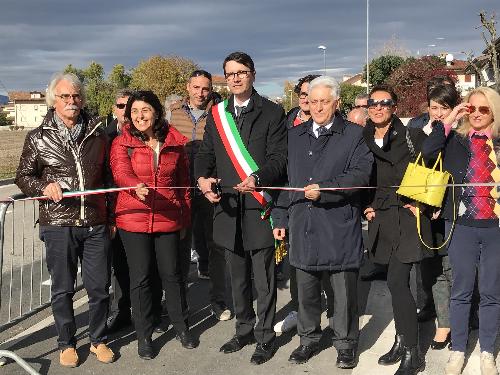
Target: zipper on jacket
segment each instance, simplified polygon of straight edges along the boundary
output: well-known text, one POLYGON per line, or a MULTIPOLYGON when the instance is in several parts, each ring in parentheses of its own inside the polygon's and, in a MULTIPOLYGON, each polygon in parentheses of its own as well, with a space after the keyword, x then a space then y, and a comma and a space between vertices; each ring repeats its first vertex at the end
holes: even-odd
MULTIPOLYGON (((84 138, 80 144, 77 148, 77 152, 76 153, 74 147, 71 147, 71 151, 75 160, 77 171, 78 178, 79 182, 80 191, 85 191, 85 182, 79 156, 80 154, 81 148, 84 142, 88 137, 94 133, 96 129, 100 126, 100 122, 94 126, 94 127, 84 138)), ((80 218, 82 221, 85 220, 85 196, 80 196, 80 218)), ((42 126, 42 129, 47 130, 55 130, 54 128, 47 126, 48 127, 42 126)))

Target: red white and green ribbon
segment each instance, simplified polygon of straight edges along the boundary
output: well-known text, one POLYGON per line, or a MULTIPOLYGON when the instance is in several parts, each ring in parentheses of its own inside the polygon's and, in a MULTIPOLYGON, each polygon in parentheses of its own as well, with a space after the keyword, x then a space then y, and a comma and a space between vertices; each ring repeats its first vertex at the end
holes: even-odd
MULTIPOLYGON (((225 100, 217 105, 212 107, 212 114, 219 134, 223 143, 225 149, 238 175, 242 181, 248 177, 252 173, 258 171, 258 166, 248 151, 243 142, 234 120, 232 114, 225 109, 229 101, 225 100)), ((261 204, 265 213, 263 216, 267 217, 272 197, 266 192, 262 190, 252 192, 253 197, 261 204)))

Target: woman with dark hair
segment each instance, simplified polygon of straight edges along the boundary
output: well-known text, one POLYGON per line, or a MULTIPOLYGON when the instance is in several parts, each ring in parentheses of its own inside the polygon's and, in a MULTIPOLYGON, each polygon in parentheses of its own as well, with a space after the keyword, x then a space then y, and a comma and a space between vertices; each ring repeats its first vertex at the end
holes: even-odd
MULTIPOLYGON (((423 370, 425 363, 418 346, 418 329, 416 305, 410 289, 410 273, 413 266, 422 260, 423 254, 419 237, 416 228, 416 202, 396 194, 395 189, 382 187, 399 185, 408 166, 418 153, 426 136, 421 129, 407 129, 395 114, 397 107, 397 97, 391 87, 384 85, 379 85, 372 88, 368 102, 369 119, 364 130, 365 143, 373 153, 375 161, 373 169, 371 186, 379 186, 364 212, 369 223, 367 248, 375 263, 387 265, 387 283, 392 299, 392 306, 396 331, 395 341, 391 349, 377 360, 380 365, 390 365, 400 362, 396 375, 413 375, 423 370)), ((430 223, 426 215, 421 216, 423 238, 429 242, 430 223)))
POLYGON ((453 176, 453 183, 468 185, 447 190, 441 214, 445 221, 447 234, 453 230, 448 247, 448 251, 453 277, 449 306, 452 346, 453 350, 444 370, 447 375, 457 375, 462 373, 469 334, 469 320, 472 297, 477 274, 480 299, 479 308, 479 323, 480 367, 482 375, 498 375, 495 360, 495 343, 499 327, 500 313, 500 254, 499 250, 500 236, 499 219, 500 213, 498 185, 500 181, 499 155, 500 143, 500 96, 495 90, 485 87, 479 87, 468 93, 463 102, 455 107, 443 120, 434 122, 432 133, 423 144, 423 153, 426 158, 435 159, 439 152, 443 153, 443 168, 453 176), (452 127, 459 120, 458 126, 452 127))
POLYGON ((132 312, 138 339, 138 355, 144 359, 151 359, 154 355, 151 338, 153 330, 152 294, 154 267, 157 267, 168 302, 167 306, 168 314, 177 334, 176 338, 181 341, 183 347, 190 349, 197 346, 197 341, 190 333, 187 318, 187 308, 186 295, 178 260, 180 251, 179 242, 190 223, 190 195, 188 189, 168 189, 174 186, 190 186, 188 160, 183 147, 187 139, 164 120, 162 106, 157 96, 150 91, 137 91, 132 94, 127 103, 125 115, 129 122, 124 128, 122 134, 116 138, 112 145, 110 161, 115 183, 120 187, 137 186, 134 190, 119 192, 115 211, 116 223, 123 241, 129 266, 132 312))
MULTIPOLYGON (((431 348, 435 350, 440 350, 446 347, 451 340, 450 331, 449 312, 450 292, 452 279, 451 268, 445 246, 441 249, 437 250, 425 250, 426 257, 422 261, 420 267, 422 282, 422 287, 429 295, 429 305, 432 306, 432 299, 434 303, 437 320, 437 326, 434 338, 431 344, 431 348)), ((432 130, 431 124, 435 121, 441 121, 449 115, 455 106, 459 104, 461 98, 454 84, 445 83, 430 85, 427 95, 428 112, 423 130, 426 134, 430 134, 432 130)), ((431 221, 431 225, 433 237, 433 246, 438 247, 443 242, 444 230, 444 219, 435 217, 440 213, 436 211, 434 220, 431 221)), ((423 315, 424 311, 419 312, 419 319, 423 319, 423 315)))

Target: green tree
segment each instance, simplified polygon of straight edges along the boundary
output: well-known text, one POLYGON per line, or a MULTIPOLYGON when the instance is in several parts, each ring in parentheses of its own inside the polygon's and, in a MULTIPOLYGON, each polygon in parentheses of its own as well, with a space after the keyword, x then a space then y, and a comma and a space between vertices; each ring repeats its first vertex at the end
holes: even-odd
POLYGON ((213 90, 216 91, 220 96, 221 94, 222 99, 225 100, 229 98, 231 94, 231 93, 228 88, 223 87, 218 90, 213 90))
POLYGON ((298 98, 294 91, 295 86, 293 82, 287 80, 287 81, 284 82, 284 89, 282 99, 282 105, 285 111, 286 112, 287 112, 298 105, 298 98))
POLYGON ((167 96, 173 94, 186 95, 186 84, 189 77, 193 70, 199 69, 199 66, 189 59, 177 56, 166 56, 156 55, 140 62, 137 67, 132 70, 132 78, 129 86, 135 89, 141 89, 152 90, 159 98, 162 103, 167 96))
POLYGON ((345 115, 353 108, 355 99, 360 94, 366 93, 366 88, 361 86, 353 85, 345 83, 341 83, 340 86, 341 111, 345 115))
POLYGON ((116 89, 121 89, 126 88, 130 85, 131 78, 130 74, 126 71, 124 65, 120 64, 115 64, 117 65, 114 65, 108 77, 108 82, 112 84, 116 89))
POLYGON ((8 126, 12 124, 12 121, 7 118, 7 114, 3 112, 0 112, 0 126, 8 126))
MULTIPOLYGON (((370 86, 385 83, 387 79, 391 74, 395 70, 404 63, 406 59, 400 56, 392 55, 384 55, 376 58, 371 61, 369 65, 369 78, 370 86)), ((366 82, 366 63, 363 69, 363 82, 366 82)))
POLYGON ((84 70, 76 68, 71 64, 68 64, 63 71, 65 73, 70 73, 74 74, 83 82, 85 78, 85 75, 84 70))

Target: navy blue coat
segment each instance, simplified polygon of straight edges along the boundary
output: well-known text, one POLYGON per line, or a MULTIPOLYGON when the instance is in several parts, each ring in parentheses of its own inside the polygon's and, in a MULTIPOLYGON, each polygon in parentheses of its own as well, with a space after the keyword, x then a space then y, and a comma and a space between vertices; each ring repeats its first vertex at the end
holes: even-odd
MULTIPOLYGON (((305 200, 304 192, 281 193, 277 208, 272 211, 275 227, 289 228, 290 256, 290 263, 297 268, 311 271, 359 269, 361 263, 363 248, 361 226, 361 207, 360 192, 355 190, 330 192, 322 192, 318 201, 305 200)), ((355 124, 343 120, 339 112, 337 112, 332 126, 326 134, 316 139, 312 129, 312 119, 288 131, 288 182, 291 187, 302 187, 316 183, 321 187, 364 186, 368 185, 373 162, 373 157, 363 138, 363 128, 355 124)))

